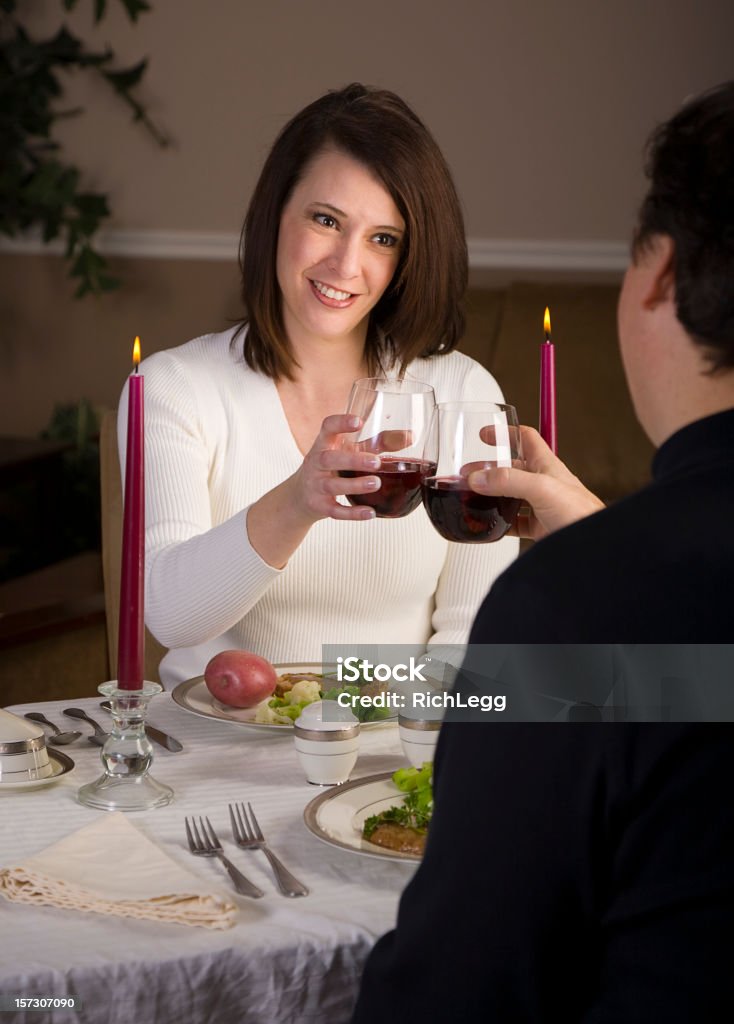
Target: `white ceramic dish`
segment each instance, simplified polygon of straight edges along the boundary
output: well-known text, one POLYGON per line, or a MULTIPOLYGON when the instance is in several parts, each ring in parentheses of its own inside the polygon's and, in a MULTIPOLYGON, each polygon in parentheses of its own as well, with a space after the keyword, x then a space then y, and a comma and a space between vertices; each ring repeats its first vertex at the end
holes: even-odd
POLYGON ((399 731, 403 752, 413 767, 420 768, 424 762, 433 762, 439 733, 440 723, 407 722, 401 715, 399 721, 399 731))
MULTIPOLYGON (((259 723, 255 721, 257 708, 240 709, 223 705, 213 697, 206 686, 203 675, 181 683, 171 691, 172 699, 185 710, 202 717, 229 722, 273 733, 292 734, 293 723, 283 724, 259 723)), ((279 675, 290 673, 321 673, 322 663, 281 663, 273 666, 279 675)), ((397 721, 397 712, 391 712, 389 716, 379 721, 360 723, 362 728, 368 728, 393 723, 397 721)))
POLYGON ((4 709, 0 709, 0 782, 7 784, 17 781, 33 781, 51 776, 52 771, 49 761, 44 730, 38 723, 28 721, 4 709))
POLYGON ((294 740, 298 758, 308 782, 315 785, 328 786, 340 785, 346 783, 357 762, 359 750, 359 726, 327 733, 308 733, 296 727, 294 740))
POLYGON ((49 749, 48 754, 50 763, 52 767, 52 773, 45 778, 29 779, 21 781, 11 781, 5 782, 0 779, 0 792, 39 788, 56 782, 63 776, 71 772, 75 766, 73 760, 67 755, 59 751, 49 749))
POLYGON ((370 843, 362 837, 362 829, 365 819, 401 803, 405 795, 392 781, 392 771, 353 781, 319 795, 307 805, 304 811, 304 822, 313 836, 328 844, 355 853, 376 858, 418 862, 421 858, 417 855, 393 851, 370 843))

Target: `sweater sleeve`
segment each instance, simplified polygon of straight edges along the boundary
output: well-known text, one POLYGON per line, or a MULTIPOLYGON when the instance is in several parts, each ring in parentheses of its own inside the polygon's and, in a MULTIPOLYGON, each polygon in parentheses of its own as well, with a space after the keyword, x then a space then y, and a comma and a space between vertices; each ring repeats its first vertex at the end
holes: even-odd
MULTIPOLYGON (((450 543, 437 588, 432 623, 434 631, 428 642, 432 646, 443 644, 466 644, 474 618, 485 596, 495 580, 517 557, 519 550, 519 539, 507 537, 497 542, 477 545, 470 544, 450 543)), ((462 400, 471 401, 504 402, 502 392, 494 378, 478 363, 474 363, 465 381, 462 400)))
MULTIPOLYGON (((208 482, 212 463, 213 437, 212 410, 202 410, 196 394, 175 356, 162 351, 140 365, 145 376, 146 534, 146 624, 159 641, 167 647, 189 647, 209 641, 231 628, 257 602, 280 572, 265 563, 251 546, 246 532, 246 507, 220 523, 213 525, 208 482)), ((120 400, 118 415, 118 441, 124 481, 127 420, 127 384, 120 400)))

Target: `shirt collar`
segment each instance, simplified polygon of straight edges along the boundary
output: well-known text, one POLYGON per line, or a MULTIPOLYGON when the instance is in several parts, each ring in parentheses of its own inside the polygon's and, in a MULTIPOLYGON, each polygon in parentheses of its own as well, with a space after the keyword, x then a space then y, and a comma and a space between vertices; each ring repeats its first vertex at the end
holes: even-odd
POLYGON ((690 469, 729 463, 734 465, 734 409, 730 409, 696 421, 681 428, 663 443, 654 456, 652 466, 652 475, 655 480, 660 480, 671 475, 675 475, 690 469))

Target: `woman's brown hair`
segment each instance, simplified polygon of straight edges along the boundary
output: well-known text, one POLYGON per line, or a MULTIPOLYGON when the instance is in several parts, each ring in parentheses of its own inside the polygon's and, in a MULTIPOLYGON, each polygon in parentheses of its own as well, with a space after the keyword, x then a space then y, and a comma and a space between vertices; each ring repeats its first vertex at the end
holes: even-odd
POLYGON ((250 202, 241 234, 240 261, 247 328, 243 352, 249 367, 273 378, 291 377, 295 361, 284 327, 280 292, 276 272, 278 234, 282 210, 310 161, 327 146, 339 149, 369 168, 387 189, 405 221, 406 229, 394 278, 371 313, 364 351, 370 374, 396 362, 401 372, 414 358, 448 352, 456 346, 464 331, 463 299, 467 284, 468 266, 463 217, 449 168, 435 140, 411 108, 394 93, 354 83, 338 91, 329 92, 299 112, 281 131, 266 161, 250 202))

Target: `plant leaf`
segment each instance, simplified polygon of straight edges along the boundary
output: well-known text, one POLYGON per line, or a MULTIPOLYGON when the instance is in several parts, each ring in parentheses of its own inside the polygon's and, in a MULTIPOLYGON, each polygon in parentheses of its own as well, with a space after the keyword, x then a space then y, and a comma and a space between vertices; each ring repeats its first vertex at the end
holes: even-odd
POLYGON ((72 33, 63 25, 54 36, 44 42, 35 44, 35 46, 44 57, 50 57, 56 60, 73 60, 83 49, 83 42, 72 33))
POLYGON ((36 52, 43 65, 59 64, 64 65, 75 65, 81 67, 101 65, 112 60, 113 54, 109 47, 101 52, 87 51, 82 40, 72 34, 66 27, 62 26, 54 36, 42 43, 31 43, 32 50, 36 52))
POLYGON ((144 0, 121 0, 126 10, 131 21, 136 22, 139 14, 151 9, 150 5, 144 0))
POLYGON ((105 69, 101 72, 107 80, 117 92, 127 92, 139 83, 145 72, 147 65, 147 59, 143 59, 137 64, 128 68, 115 71, 105 69))
POLYGON ((89 293, 99 294, 104 291, 108 291, 119 286, 119 281, 108 273, 107 261, 97 253, 90 242, 84 242, 79 248, 73 260, 69 276, 81 279, 75 294, 77 298, 89 293))
POLYGON ((98 193, 80 193, 75 197, 74 204, 80 214, 86 217, 93 217, 100 219, 109 216, 109 210, 106 196, 98 193))
POLYGON ((101 220, 109 216, 109 209, 106 197, 100 194, 90 193, 76 195, 73 204, 78 212, 78 216, 74 224, 79 234, 88 238, 92 236, 98 228, 101 220))
MULTIPOLYGON (((77 294, 102 293, 120 285, 92 243, 97 231, 110 212, 106 195, 80 191, 81 171, 61 158, 63 151, 51 133, 62 118, 82 112, 82 108, 71 109, 63 103, 64 71, 76 69, 94 69, 104 77, 138 120, 162 147, 169 142, 148 117, 143 105, 130 93, 140 82, 148 65, 146 60, 119 70, 108 70, 115 57, 111 48, 93 50, 64 25, 51 36, 39 39, 31 38, 17 10, 26 7, 15 0, 0 0, 0 230, 0 234, 12 236, 33 226, 39 229, 45 242, 63 235, 71 274, 78 282, 77 294)), ((147 0, 120 0, 130 21, 136 21, 140 14, 151 9, 147 0)), ((109 13, 110 0, 91 0, 96 22, 109 13)), ((60 5, 67 12, 80 9, 79 0, 61 0, 60 5)))

